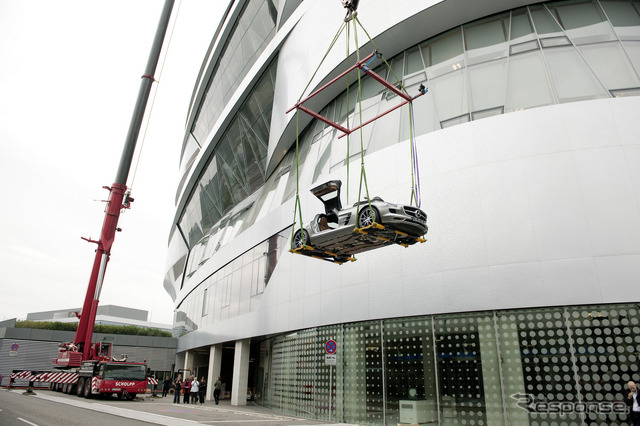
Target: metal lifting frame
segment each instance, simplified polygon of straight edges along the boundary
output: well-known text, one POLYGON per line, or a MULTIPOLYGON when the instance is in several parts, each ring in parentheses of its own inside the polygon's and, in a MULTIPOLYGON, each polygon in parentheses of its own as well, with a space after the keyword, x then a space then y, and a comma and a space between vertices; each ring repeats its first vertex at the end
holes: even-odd
POLYGON ((418 95, 412 97, 400 90, 368 67, 369 63, 380 54, 375 51, 362 59, 323 86, 318 89, 286 111, 288 113, 295 109, 300 110, 335 128, 343 133, 338 139, 350 134, 355 131, 376 120, 403 106, 426 93, 422 86, 418 95), (404 101, 371 119, 351 129, 346 128, 308 108, 302 104, 321 92, 357 68, 361 69, 372 78, 397 95, 401 97, 404 101))

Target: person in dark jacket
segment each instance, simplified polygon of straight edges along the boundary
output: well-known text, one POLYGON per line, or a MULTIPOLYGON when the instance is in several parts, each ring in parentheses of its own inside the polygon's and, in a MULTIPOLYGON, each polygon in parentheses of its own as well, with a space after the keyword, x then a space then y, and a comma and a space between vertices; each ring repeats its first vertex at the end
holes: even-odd
POLYGON ((200 381, 199 396, 199 401, 201 405, 203 405, 205 400, 206 390, 206 380, 204 376, 203 376, 200 381))
POLYGON ((182 385, 182 381, 181 376, 179 373, 176 379, 173 383, 174 391, 174 398, 173 403, 180 403, 180 397, 182 385))
POLYGON ((629 417, 633 426, 640 426, 640 404, 639 393, 636 385, 633 381, 629 381, 627 385, 629 389, 628 395, 625 395, 625 402, 629 408, 629 417))
POLYGON ((171 386, 171 382, 169 376, 167 375, 164 380, 163 383, 163 392, 162 396, 165 397, 166 397, 169 391, 171 386))
POLYGON ((191 382, 190 378, 186 377, 182 385, 183 391, 184 389, 184 394, 183 403, 186 404, 188 403, 190 398, 191 382))
POLYGON ((219 405, 219 401, 222 385, 221 377, 219 376, 214 384, 214 398, 216 406, 218 403, 219 405))

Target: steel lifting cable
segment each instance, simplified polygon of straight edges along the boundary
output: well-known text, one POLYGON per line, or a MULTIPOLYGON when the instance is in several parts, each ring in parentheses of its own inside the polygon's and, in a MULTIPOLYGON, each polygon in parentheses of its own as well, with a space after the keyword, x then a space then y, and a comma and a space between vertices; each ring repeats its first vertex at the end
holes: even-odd
MULTIPOLYGON (((135 181, 137 171, 145 141, 155 102, 157 93, 157 86, 153 94, 148 114, 143 133, 137 160, 132 174, 131 183, 128 187, 129 194, 133 189, 133 185, 135 181)), ((160 71, 157 73, 158 77, 157 81, 153 76, 142 76, 142 78, 151 78, 155 82, 159 82, 163 71, 171 44, 172 38, 179 15, 182 2, 182 0, 179 0, 178 6, 173 24, 170 32, 164 57, 160 66, 160 71)))
MULTIPOLYGON (((296 222, 296 212, 299 213, 300 228, 303 229, 302 212, 299 193, 300 186, 299 179, 299 110, 296 109, 296 147, 295 151, 296 163, 296 199, 294 204, 293 221, 291 241, 291 249, 295 248, 293 238, 295 234, 296 222)), ((298 103, 300 102, 323 63, 347 25, 345 22, 342 22, 329 47, 298 99, 298 103)), ((306 237, 303 231, 301 234, 303 245, 306 245, 306 237)))

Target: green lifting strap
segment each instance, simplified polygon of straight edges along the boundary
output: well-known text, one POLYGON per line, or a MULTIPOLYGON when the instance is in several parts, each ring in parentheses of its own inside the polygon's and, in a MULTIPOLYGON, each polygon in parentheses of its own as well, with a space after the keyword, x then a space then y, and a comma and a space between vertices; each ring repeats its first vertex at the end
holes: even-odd
MULTIPOLYGON (((413 103, 409 103, 410 118, 409 119, 411 159, 411 187, 410 204, 416 205, 416 207, 420 207, 420 203, 419 186, 416 182, 417 161, 416 154, 416 149, 414 143, 414 124, 413 103)), ((404 93, 408 95, 408 93, 402 82, 395 73, 385 58, 381 55, 379 55, 395 79, 397 84, 404 93)), ((377 53, 379 50, 371 37, 356 16, 352 19, 354 19, 366 35, 377 53)))
MULTIPOLYGON (((296 213, 299 213, 300 225, 301 231, 303 226, 302 215, 302 211, 299 193, 300 186, 299 179, 299 122, 298 118, 299 111, 296 109, 296 187, 296 198, 294 206, 292 231, 290 248, 293 249, 293 238, 296 228, 296 213)), ((300 96, 298 102, 302 99, 323 63, 344 30, 346 26, 346 22, 342 22, 329 47, 300 96)), ((306 244, 306 239, 303 232, 303 245, 306 244)))

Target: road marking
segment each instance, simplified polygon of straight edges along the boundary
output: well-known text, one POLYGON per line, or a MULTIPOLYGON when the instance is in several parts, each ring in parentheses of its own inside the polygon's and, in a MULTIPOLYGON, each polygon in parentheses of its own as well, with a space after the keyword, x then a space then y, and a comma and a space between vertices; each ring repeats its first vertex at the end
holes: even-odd
POLYGON ((23 422, 33 426, 38 426, 37 424, 30 422, 24 419, 18 417, 17 419, 23 422))

